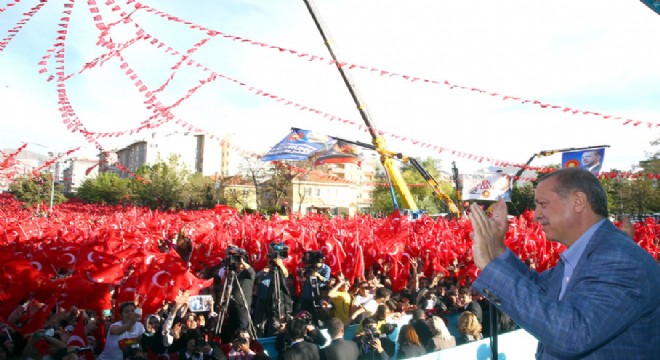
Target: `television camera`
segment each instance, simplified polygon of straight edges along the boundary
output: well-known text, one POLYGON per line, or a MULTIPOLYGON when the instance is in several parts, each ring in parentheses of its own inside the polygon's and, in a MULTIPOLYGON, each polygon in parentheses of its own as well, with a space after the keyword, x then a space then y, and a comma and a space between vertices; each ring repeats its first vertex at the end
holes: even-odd
POLYGON ((306 251, 303 256, 302 260, 305 265, 306 270, 310 270, 315 268, 317 263, 323 263, 325 259, 325 254, 321 251, 306 251))
POLYGON ((231 245, 227 248, 225 257, 222 261, 222 264, 226 269, 236 271, 239 267, 243 260, 247 261, 247 253, 245 249, 237 248, 239 247, 231 245))
POLYGON ((288 256, 289 247, 283 242, 278 242, 280 243, 272 243, 269 245, 270 249, 268 253, 268 255, 269 259, 273 260, 278 259, 286 259, 288 256))

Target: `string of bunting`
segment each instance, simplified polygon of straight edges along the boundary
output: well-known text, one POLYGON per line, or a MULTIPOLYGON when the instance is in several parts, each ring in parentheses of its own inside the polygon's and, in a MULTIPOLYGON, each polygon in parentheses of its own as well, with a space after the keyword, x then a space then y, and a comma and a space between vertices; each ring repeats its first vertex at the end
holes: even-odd
POLYGON ((144 184, 148 184, 152 182, 151 181, 142 177, 138 175, 134 172, 126 167, 122 164, 122 163, 118 162, 114 164, 119 170, 128 174, 132 177, 136 179, 136 181, 138 181, 144 184))
MULTIPOLYGON (((298 107, 302 110, 308 109, 314 113, 329 116, 331 121, 336 118, 345 123, 358 126, 361 131, 369 131, 363 125, 356 122, 340 118, 283 98, 277 96, 251 86, 249 87, 249 91, 253 91, 257 94, 274 99, 278 101, 285 101, 285 105, 291 105, 298 107)), ((517 165, 524 166, 521 164, 511 164, 507 162, 459 151, 447 149, 412 139, 409 139, 413 144, 428 148, 431 147, 440 152, 447 150, 451 151, 453 155, 480 162, 486 160, 502 166, 511 165, 517 165)), ((168 79, 157 91, 161 91, 169 82, 174 76, 181 63, 211 38, 206 38, 196 44, 184 55, 173 69, 172 73, 168 79)), ((242 86, 248 86, 248 85, 242 82, 214 72, 207 67, 189 58, 187 65, 193 65, 203 68, 203 70, 212 73, 206 81, 213 81, 217 75, 242 86)), ((155 118, 152 116, 137 129, 132 129, 127 132, 131 134, 146 129, 152 129, 159 126, 168 121, 172 117, 166 117, 156 124, 151 124, 150 121, 155 118)), ((166 47, 165 53, 172 52, 175 56, 181 53, 153 37, 150 43, 160 48, 166 47)), ((101 15, 94 15, 97 29, 102 29, 99 39, 108 33, 109 26, 104 26, 101 15)), ((151 37, 149 34, 145 34, 143 30, 134 22, 138 30, 138 37, 131 42, 126 44, 123 49, 135 43, 138 39, 147 39, 151 37)), ((187 94, 172 105, 170 109, 175 107, 190 96, 206 82, 201 81, 201 84, 190 90, 187 94)), ((86 131, 87 136, 103 137, 108 136, 120 136, 126 132, 119 132, 98 134, 92 134, 86 131)), ((133 21, 127 13, 122 11, 121 15, 124 23, 133 21)), ((106 58, 106 59, 119 54, 121 50, 114 49, 106 58)), ((82 71, 92 67, 98 62, 94 61, 86 64, 82 71)), ((408 138, 394 134, 388 134, 394 138, 398 138, 401 140, 409 140, 408 138)), ((144 87, 139 80, 135 85, 140 85, 138 91, 144 91, 144 87)), ((114 43, 104 42, 105 47, 113 48, 114 43)), ((98 7, 90 8, 90 13, 98 13, 98 7)), ((528 166, 526 168, 532 170, 542 170, 543 168, 528 166)), ((135 11, 145 7, 137 2, 135 11)), ((114 6, 111 11, 121 11, 120 6, 114 6)), ((389 133, 381 131, 381 135, 389 133)), ((186 22, 177 18, 179 22, 186 22)), ((132 68, 126 71, 133 72, 132 68)), ((108 3, 112 4, 114 2, 110 1, 108 3)), ((112 24, 120 23, 118 21, 112 24)), ((88 5, 93 6, 89 2, 88 5)))
MULTIPOLYGON (((12 166, 15 162, 16 156, 20 154, 27 146, 27 143, 23 143, 17 150, 12 153, 11 153, 5 157, 0 165, 0 170, 3 170, 8 168, 12 166)), ((3 151, 3 155, 4 157, 4 153, 3 151)))
MULTIPOLYGON (((29 22, 36 13, 46 4, 47 0, 39 0, 40 2, 25 13, 23 13, 23 18, 20 19, 12 28, 7 31, 8 35, 0 41, 0 52, 2 52, 23 27, 23 26, 29 22)), ((4 12, 8 8, 15 5, 22 0, 15 0, 15 2, 7 5, 7 7, 0 9, 0 13, 4 12)))
MULTIPOLYGON (((48 76, 47 81, 51 81, 56 78, 56 85, 60 115, 63 123, 72 134, 78 131, 84 132, 85 128, 76 114, 75 110, 72 106, 67 94, 65 79, 65 59, 67 34, 72 12, 75 5, 75 0, 69 0, 63 4, 62 16, 60 19, 56 33, 55 41, 42 57, 38 65, 42 66, 38 73, 43 74, 48 72, 48 64, 53 53, 56 62, 55 73, 48 76)), ((88 135, 84 137, 89 143, 94 145, 97 149, 102 150, 102 146, 88 135)))
MULTIPOLYGON (((105 25, 94 0, 89 0, 88 5, 95 21, 96 28, 100 30, 99 44, 111 50, 86 64, 76 73, 79 74, 98 65, 101 66, 110 59, 121 54, 121 51, 141 40, 151 39, 151 44, 173 55, 181 55, 178 51, 145 32, 134 22, 138 32, 135 38, 118 46, 109 37, 109 29, 116 24, 132 22, 130 15, 141 8, 172 21, 184 23, 194 29, 205 31, 209 36, 195 44, 182 55, 168 78, 158 89, 148 93, 146 86, 140 79, 134 83, 139 92, 150 95, 144 103, 155 112, 137 128, 126 131, 103 133, 97 133, 86 130, 76 115, 66 94, 65 82, 75 74, 64 75, 64 48, 70 16, 74 5, 74 0, 64 4, 63 16, 59 25, 62 29, 57 31, 56 41, 43 57, 39 64, 43 68, 38 71, 45 74, 51 54, 55 53, 56 62, 61 65, 56 67, 57 73, 60 110, 65 125, 73 132, 77 131, 82 133, 88 141, 94 144, 101 151, 102 147, 95 139, 112 136, 121 136, 127 134, 133 134, 145 129, 152 129, 176 118, 169 112, 191 96, 203 85, 220 77, 244 87, 258 95, 320 115, 331 121, 335 120, 358 127, 361 131, 369 131, 366 127, 355 121, 344 119, 281 97, 221 74, 212 71, 207 67, 193 60, 190 56, 214 36, 219 36, 264 47, 268 47, 295 54, 302 58, 310 56, 310 61, 315 60, 325 61, 326 59, 226 34, 200 26, 134 1, 129 1, 128 4, 135 3, 135 10, 130 13, 123 12, 117 4, 112 8, 112 12, 121 11, 121 19, 108 26, 105 25), (195 66, 211 73, 208 78, 201 80, 182 97, 171 105, 163 107, 152 94, 163 91, 174 77, 178 69, 184 63, 189 66, 195 66), (155 124, 151 121, 158 119, 155 124)), ((380 131, 380 135, 386 135, 427 148, 431 148, 439 152, 450 151, 452 155, 480 162, 488 161, 500 166, 512 165, 530 170, 544 171, 548 169, 517 164, 459 151, 444 148, 396 134, 380 131)), ((399 76, 408 80, 435 83, 439 82, 389 72, 348 63, 343 63, 339 65, 379 72, 383 76, 399 76)), ((207 133, 178 118, 175 122, 186 129, 207 133)), ((134 80, 138 77, 125 60, 120 66, 134 80)), ((26 15, 28 20, 47 0, 42 1, 26 15)), ((535 101, 506 97, 542 105, 548 105, 535 101)), ((107 0, 106 5, 114 5, 114 0, 107 0)), ((218 139, 222 146, 224 141, 210 134, 212 138, 218 139)), ((47 80, 52 81, 56 77, 51 74, 47 80)), ((482 91, 471 87, 472 91, 482 91)), ((594 115, 602 115, 598 113, 588 112, 594 115)), ((634 123, 635 127, 641 123, 634 123)), ((608 118, 613 116, 603 115, 608 118)))
POLYGON ((0 8, 0 13, 1 13, 5 11, 9 8, 14 6, 21 2, 23 0, 13 0, 13 2, 10 0, 10 1, 4 8, 0 8))
MULTIPOLYGON (((193 28, 205 31, 212 36, 222 35, 224 37, 236 40, 239 40, 262 46, 264 44, 226 34, 197 25, 179 18, 173 15, 165 13, 138 2, 136 2, 134 11, 142 9, 172 21, 183 23, 193 28)), ((454 150, 450 150, 452 154, 458 157, 462 157, 480 162, 486 160, 500 166, 505 166, 510 165, 522 167, 522 164, 513 164, 506 161, 497 160, 482 156, 454 150)), ((299 107, 303 110, 307 109, 318 114, 318 110, 312 109, 305 106, 276 96, 270 93, 250 86, 250 91, 255 90, 256 94, 276 99, 279 101, 286 101, 285 104, 299 107)), ((210 38, 206 38, 188 50, 188 55, 184 55, 179 63, 174 67, 169 79, 173 78, 174 74, 183 60, 187 58, 210 38)), ((431 147, 441 152, 447 149, 419 141, 413 140, 409 140, 414 144, 427 148, 431 147)), ((342 122, 357 126, 364 131, 368 130, 356 122, 338 118, 342 122)), ((203 67, 204 71, 210 71, 207 67, 200 64, 191 59, 187 62, 189 66, 195 64, 199 67, 203 67)), ((216 75, 243 86, 248 86, 237 80, 219 74, 216 75)), ((151 43, 158 44, 159 49, 166 45, 154 38, 151 43)), ((401 140, 408 140, 408 138, 394 134, 388 134, 394 138, 398 138, 401 140)), ((106 134, 101 136, 119 136, 124 132, 117 132, 112 134, 106 134)), ((541 168, 527 166, 526 169, 531 170, 544 170, 541 168)), ((414 82, 421 78, 412 78, 406 75, 401 75, 405 78, 409 78, 414 82)), ((150 126, 142 126, 138 131, 148 128, 154 128, 150 126)), ((324 112, 332 120, 334 116, 324 112)), ((388 74, 389 72, 381 70, 381 74, 388 74)), ((357 65, 351 64, 347 64, 351 67, 358 67, 357 65)), ((168 45, 166 53, 172 49, 168 45)), ((124 21, 133 21, 127 17, 124 21)), ((288 50, 292 53, 296 53, 294 50, 288 50)), ((163 85, 164 86, 169 83, 169 80, 163 85)), ((116 7, 112 11, 120 9, 116 7)), ((429 79, 422 81, 429 82, 429 79)), ((314 59, 319 58, 314 55, 314 59)), ((363 65, 361 68, 367 69, 363 65)), ((531 101, 537 103, 539 101, 531 101)))
POLYGON ((289 53, 301 59, 326 63, 328 65, 344 67, 353 70, 355 69, 367 71, 391 78, 399 78, 411 82, 422 82, 431 84, 447 86, 451 89, 461 89, 507 100, 518 102, 522 104, 529 104, 537 106, 544 109, 557 109, 567 113, 597 116, 607 120, 621 120, 623 125, 631 125, 635 126, 644 125, 650 128, 660 127, 660 123, 648 121, 644 121, 632 119, 586 110, 548 103, 540 101, 502 94, 470 86, 466 86, 449 82, 448 80, 439 81, 411 75, 397 73, 373 67, 356 64, 342 61, 338 62, 334 60, 321 56, 306 53, 237 36, 228 34, 186 21, 178 17, 137 2, 136 5, 136 10, 143 9, 148 12, 152 13, 170 21, 181 23, 188 26, 192 29, 198 30, 206 33, 210 36, 214 37, 218 36, 238 42, 274 50, 280 53, 289 53))
POLYGON ((40 167, 37 167, 32 170, 32 176, 38 176, 44 169, 48 168, 58 161, 64 157, 68 156, 73 153, 74 153, 79 150, 80 150, 80 146, 75 148, 71 149, 63 153, 60 153, 56 156, 43 163, 40 167))

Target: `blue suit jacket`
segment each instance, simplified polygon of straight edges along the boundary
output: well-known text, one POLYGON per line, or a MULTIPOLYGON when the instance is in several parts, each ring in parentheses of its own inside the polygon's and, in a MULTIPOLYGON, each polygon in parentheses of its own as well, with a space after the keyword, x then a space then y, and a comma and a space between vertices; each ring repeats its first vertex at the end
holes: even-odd
POLYGON ((539 340, 537 359, 657 359, 660 355, 660 266, 648 253, 615 227, 610 221, 605 221, 596 231, 588 244, 573 273, 562 300, 558 300, 563 274, 563 263, 540 274, 528 268, 510 250, 492 261, 485 267, 473 286, 523 328, 539 340))

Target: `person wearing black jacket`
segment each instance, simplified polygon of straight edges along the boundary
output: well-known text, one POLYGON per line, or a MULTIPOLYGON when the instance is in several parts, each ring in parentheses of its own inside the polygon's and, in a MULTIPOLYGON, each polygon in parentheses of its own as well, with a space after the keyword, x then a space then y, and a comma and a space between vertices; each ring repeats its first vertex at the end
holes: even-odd
POLYGON ((307 328, 309 324, 307 320, 301 319, 293 319, 287 326, 287 333, 292 340, 289 349, 279 355, 279 360, 320 360, 320 349, 318 345, 304 340, 307 332, 307 328))
POLYGON ((361 322, 362 327, 362 331, 354 336, 354 340, 358 346, 360 354, 357 360, 372 360, 376 359, 381 360, 387 360, 394 355, 396 345, 387 335, 379 333, 377 326, 377 322, 374 318, 368 317, 361 322))
POLYGON ((360 353, 357 344, 350 340, 343 339, 344 333, 344 324, 340 319, 335 317, 328 320, 328 332, 332 339, 331 344, 321 350, 321 360, 357 360, 360 353))
POLYGON ((293 310, 293 302, 292 295, 285 281, 289 275, 287 270, 281 258, 275 258, 269 261, 269 265, 266 272, 260 279, 258 283, 255 300, 253 321, 256 328, 258 337, 271 337, 276 335, 285 325, 293 310))
POLYGON ((290 335, 289 329, 293 326, 293 321, 303 321, 306 325, 303 340, 310 343, 318 345, 320 347, 325 345, 328 340, 325 336, 313 323, 313 316, 307 311, 300 311, 286 324, 285 331, 280 331, 276 336, 275 343, 275 347, 279 354, 286 352, 291 346, 291 344, 294 340, 290 335))
MULTIPOLYGON (((251 318, 250 315, 254 283, 256 275, 254 269, 248 264, 246 256, 241 256, 241 261, 235 270, 230 270, 226 268, 221 270, 221 276, 227 281, 231 275, 230 271, 235 271, 235 281, 232 285, 230 298, 228 303, 227 314, 227 320, 224 325, 222 331, 223 334, 234 334, 236 330, 241 328, 250 329, 251 318)), ((224 339, 223 340, 229 341, 232 339, 224 339)))

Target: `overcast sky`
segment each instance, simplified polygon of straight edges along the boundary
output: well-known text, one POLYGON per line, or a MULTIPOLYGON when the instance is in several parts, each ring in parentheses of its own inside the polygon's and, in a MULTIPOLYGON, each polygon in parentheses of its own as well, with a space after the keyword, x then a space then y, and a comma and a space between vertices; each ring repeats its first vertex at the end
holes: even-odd
MULTIPOLYGON (((446 170, 453 160, 464 173, 489 166, 488 161, 478 162, 466 155, 522 163, 539 151, 610 144, 606 152, 604 170, 614 168, 629 170, 652 150, 650 142, 659 138, 660 110, 660 16, 638 1, 557 0, 553 1, 503 0, 490 2, 422 0, 316 0, 316 5, 339 60, 373 69, 369 71, 356 68, 348 71, 375 127, 385 132, 388 148, 411 156, 440 158, 446 170), (506 100, 506 96, 603 114, 597 116, 506 100), (640 126, 624 125, 616 116, 643 122, 640 126), (440 84, 408 81, 408 77, 432 80, 440 84), (460 86, 478 89, 494 95, 465 90, 460 86), (442 85, 445 80, 457 87, 442 85)), ((171 110, 179 121, 165 126, 168 131, 180 130, 183 122, 220 137, 231 134, 234 146, 249 152, 264 153, 294 127, 365 142, 372 140, 359 126, 364 124, 336 68, 311 56, 331 58, 302 0, 208 0, 168 1, 142 0, 145 5, 220 33, 211 37, 196 27, 163 18, 145 8, 133 12, 132 21, 112 27, 108 36, 117 44, 135 38, 136 25, 152 38, 138 41, 120 54, 149 89, 156 90, 173 74, 171 82, 157 96, 162 103, 170 106, 213 72, 218 76, 171 110), (196 62, 171 70, 180 58, 164 51, 169 46, 183 53, 204 39, 209 39, 190 56, 196 62), (151 45, 153 38, 168 46, 151 45), (318 114, 300 108, 316 108, 318 114), (259 90, 273 97, 254 94, 259 90), (237 36, 251 41, 234 41, 237 36), (271 49, 276 45, 287 51, 271 49)), ((39 74, 41 58, 56 41, 64 1, 50 1, 23 28, 0 55, 0 103, 2 124, 0 147, 16 147, 27 141, 35 152, 63 151, 82 145, 81 155, 96 153, 80 134, 69 133, 58 112, 56 81, 46 82, 48 74, 39 74)), ((135 128, 152 114, 143 103, 144 97, 124 74, 118 55, 101 64, 74 76, 65 82, 74 110, 87 130, 98 132, 122 132, 135 128)), ((75 1, 65 44, 66 74, 75 73, 108 50, 97 45, 98 33, 86 1, 75 1)), ((0 38, 4 37, 36 2, 24 0, 0 14, 0 38)), ((105 150, 123 146, 150 135, 145 131, 136 135, 98 139, 105 150)), ((120 17, 98 1, 105 23, 116 22, 120 17)), ((532 165, 560 163, 560 154, 538 159, 532 165)), ((122 0, 115 2, 129 13, 136 8, 122 0)), ((51 57, 47 70, 54 73, 56 64, 51 57)))

